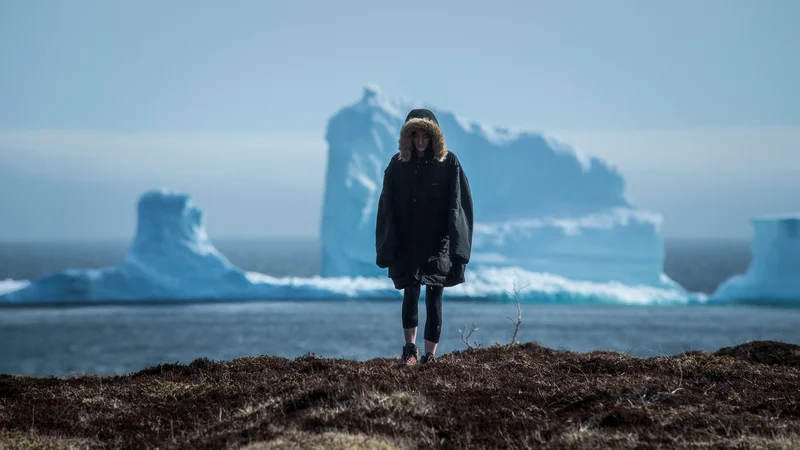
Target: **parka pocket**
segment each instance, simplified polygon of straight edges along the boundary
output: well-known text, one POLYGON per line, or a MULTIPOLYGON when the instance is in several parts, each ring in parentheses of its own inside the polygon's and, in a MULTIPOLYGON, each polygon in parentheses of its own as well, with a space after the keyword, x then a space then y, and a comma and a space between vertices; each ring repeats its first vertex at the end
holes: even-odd
POLYGON ((451 245, 449 236, 445 236, 440 239, 438 247, 439 251, 438 252, 438 256, 441 257, 449 256, 449 252, 450 246, 451 245))
POLYGON ((428 258, 426 262, 426 271, 429 273, 434 273, 445 274, 449 272, 452 266, 452 263, 449 256, 449 237, 444 237, 439 242, 437 251, 428 258))
POLYGON ((452 267, 452 264, 449 258, 446 254, 445 256, 440 256, 429 259, 426 264, 426 272, 430 274, 434 274, 445 275, 449 273, 452 267))

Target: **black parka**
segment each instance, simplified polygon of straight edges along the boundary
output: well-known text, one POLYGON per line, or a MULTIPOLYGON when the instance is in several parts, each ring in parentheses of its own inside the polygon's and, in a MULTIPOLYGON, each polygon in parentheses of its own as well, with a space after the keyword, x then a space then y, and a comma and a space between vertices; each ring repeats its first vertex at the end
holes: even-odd
POLYGON ((388 276, 392 278, 396 289, 402 289, 414 283, 432 286, 453 286, 465 282, 465 268, 470 259, 473 229, 473 206, 468 178, 456 155, 447 149, 443 134, 433 113, 429 110, 417 109, 410 112, 400 132, 399 152, 393 156, 385 170, 382 190, 379 201, 376 224, 376 264, 382 268, 388 268, 388 276), (417 156, 411 136, 416 130, 428 133, 431 139, 429 147, 422 157, 417 156))

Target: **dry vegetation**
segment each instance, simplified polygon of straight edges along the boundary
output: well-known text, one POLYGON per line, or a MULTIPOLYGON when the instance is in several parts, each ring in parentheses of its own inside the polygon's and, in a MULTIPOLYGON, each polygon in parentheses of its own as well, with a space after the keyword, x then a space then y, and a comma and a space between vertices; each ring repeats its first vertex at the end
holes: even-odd
POLYGON ((219 363, 200 358, 187 365, 161 365, 122 377, 87 376, 38 378, 0 375, 0 448, 244 448, 248 449, 303 448, 800 448, 800 347, 776 342, 754 342, 716 352, 641 359, 613 352, 574 353, 549 349, 532 343, 466 350, 444 355, 434 365, 399 368, 388 358, 363 362, 307 356, 293 360, 275 357, 254 357, 219 363))

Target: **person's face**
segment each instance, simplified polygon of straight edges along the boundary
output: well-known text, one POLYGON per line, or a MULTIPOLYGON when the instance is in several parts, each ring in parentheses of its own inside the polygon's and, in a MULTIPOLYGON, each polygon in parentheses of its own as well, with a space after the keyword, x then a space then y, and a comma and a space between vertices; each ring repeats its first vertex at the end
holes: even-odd
POLYGON ((419 131, 417 131, 412 134, 412 138, 416 151, 425 151, 428 147, 430 140, 430 136, 426 133, 419 131))

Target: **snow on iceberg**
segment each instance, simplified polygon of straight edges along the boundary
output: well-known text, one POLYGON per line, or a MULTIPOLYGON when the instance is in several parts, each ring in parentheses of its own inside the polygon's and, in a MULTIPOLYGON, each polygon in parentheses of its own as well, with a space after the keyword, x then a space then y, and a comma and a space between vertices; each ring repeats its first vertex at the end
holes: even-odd
POLYGON ((11 279, 7 279, 3 280, 0 280, 0 295, 1 295, 24 288, 30 284, 30 282, 25 280, 20 281, 11 279))
POLYGON ((408 110, 423 106, 434 111, 445 134, 448 145, 459 157, 470 179, 473 194, 475 222, 472 268, 480 264, 508 268, 519 267, 530 272, 547 273, 569 279, 682 289, 663 274, 663 242, 660 233, 661 215, 634 208, 625 197, 623 177, 611 166, 600 159, 583 155, 566 145, 536 133, 513 133, 502 128, 491 129, 478 124, 468 123, 449 112, 406 100, 391 99, 376 87, 368 86, 359 102, 342 109, 330 119, 326 134, 329 149, 321 227, 322 257, 321 275, 325 277, 358 276, 385 276, 386 272, 376 266, 374 241, 375 217, 384 169, 397 149, 399 131, 408 110))
POLYGON ((754 235, 751 247, 752 259, 746 273, 734 276, 722 283, 709 299, 713 303, 793 304, 800 304, 800 214, 782 216, 760 217, 753 219, 754 235))
MULTIPOLYGON (((374 277, 276 277, 244 270, 233 265, 214 247, 206 232, 204 215, 188 195, 165 190, 153 190, 142 195, 138 202, 136 235, 123 261, 114 266, 101 269, 72 269, 48 275, 31 282, 6 280, 0 284, 0 304, 73 303, 185 300, 239 300, 332 299, 362 298, 369 299, 399 299, 402 295, 385 275, 374 277)), ((688 303, 704 299, 683 294, 678 290, 641 285, 635 286, 612 282, 573 281, 556 275, 529 272, 519 268, 475 265, 467 283, 448 290, 448 297, 508 301, 513 299, 511 292, 514 285, 522 289, 520 299, 529 302, 650 304, 661 303, 688 303)))

